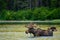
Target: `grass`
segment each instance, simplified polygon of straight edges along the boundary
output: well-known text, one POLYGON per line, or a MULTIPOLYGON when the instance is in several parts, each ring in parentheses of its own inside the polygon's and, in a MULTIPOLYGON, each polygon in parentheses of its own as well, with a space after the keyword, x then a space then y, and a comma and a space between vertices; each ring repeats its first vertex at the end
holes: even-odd
MULTIPOLYGON (((24 27, 26 25, 24 24, 13 24, 9 25, 5 24, 6 25, 0 25, 0 40, 60 40, 60 25, 53 25, 57 27, 56 28, 59 30, 56 32, 54 32, 54 36, 52 37, 40 37, 32 38, 28 38, 31 36, 28 36, 23 32, 28 29, 24 27)), ((37 27, 44 29, 46 29, 51 26, 49 25, 38 25, 37 27)))
POLYGON ((0 25, 0 32, 21 32, 26 30, 27 29, 23 26, 25 25, 9 25, 5 24, 7 25, 0 25))
MULTIPOLYGON (((0 25, 0 32, 23 32, 27 30, 27 27, 26 29, 25 24, 12 24, 8 25, 10 24, 6 24, 4 25, 0 25)), ((37 28, 46 29, 52 25, 37 25, 37 28)), ((58 30, 60 30, 60 25, 55 25, 53 26, 57 27, 58 30)))

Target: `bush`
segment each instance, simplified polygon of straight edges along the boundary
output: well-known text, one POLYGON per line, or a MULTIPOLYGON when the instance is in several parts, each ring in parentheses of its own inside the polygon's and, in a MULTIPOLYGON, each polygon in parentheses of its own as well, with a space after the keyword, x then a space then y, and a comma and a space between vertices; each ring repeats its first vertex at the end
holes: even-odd
POLYGON ((51 8, 43 7, 39 7, 41 8, 36 8, 33 10, 30 9, 24 10, 13 11, 9 10, 2 10, 2 12, 0 12, 0 20, 47 20, 48 19, 49 20, 54 19, 58 19, 56 18, 60 19, 60 8, 51 8))

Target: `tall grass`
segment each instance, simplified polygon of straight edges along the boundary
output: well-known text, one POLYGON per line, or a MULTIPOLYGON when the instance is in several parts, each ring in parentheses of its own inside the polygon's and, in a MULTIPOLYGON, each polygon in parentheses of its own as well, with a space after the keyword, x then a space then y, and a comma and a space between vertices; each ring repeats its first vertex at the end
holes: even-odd
MULTIPOLYGON (((25 24, 12 24, 8 25, 10 24, 6 24, 4 25, 0 25, 0 32, 23 32, 27 30, 27 27, 26 29, 25 24)), ((37 28, 39 28, 47 30, 47 28, 51 26, 52 25, 37 25, 37 28)), ((60 25, 54 25, 58 30, 59 32, 60 30, 60 25)))

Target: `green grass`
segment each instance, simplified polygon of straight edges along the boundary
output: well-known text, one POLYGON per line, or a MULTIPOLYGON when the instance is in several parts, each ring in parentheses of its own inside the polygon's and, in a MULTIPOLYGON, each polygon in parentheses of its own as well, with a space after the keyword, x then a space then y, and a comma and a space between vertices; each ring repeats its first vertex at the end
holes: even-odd
MULTIPOLYGON (((0 32, 23 32, 27 30, 27 27, 26 29, 25 24, 12 24, 8 25, 10 24, 6 24, 4 25, 0 25, 0 32)), ((46 29, 51 26, 49 25, 37 25, 37 28, 46 29)), ((60 30, 60 25, 53 25, 59 30, 60 30)))
POLYGON ((0 25, 0 32, 21 32, 26 30, 27 29, 23 26, 25 25, 0 25))
MULTIPOLYGON (((54 32, 54 36, 52 37, 42 37, 32 38, 28 38, 31 36, 25 36, 27 35, 23 32, 28 29, 24 27, 26 25, 24 24, 25 25, 19 24, 14 24, 10 25, 6 24, 4 25, 0 25, 0 40, 60 40, 60 38, 57 37, 60 37, 60 25, 53 25, 56 26, 56 27, 58 31, 54 32)), ((47 29, 50 25, 39 25, 36 27, 39 27, 43 29, 47 29)))

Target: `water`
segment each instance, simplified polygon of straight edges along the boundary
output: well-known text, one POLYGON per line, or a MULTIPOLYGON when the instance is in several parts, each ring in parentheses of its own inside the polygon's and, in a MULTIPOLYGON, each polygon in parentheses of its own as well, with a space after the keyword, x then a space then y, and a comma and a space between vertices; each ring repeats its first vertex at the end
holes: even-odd
POLYGON ((51 37, 33 37, 33 35, 28 35, 30 34, 27 35, 23 32, 0 32, 0 40, 60 40, 60 33, 53 33, 55 34, 51 37))

